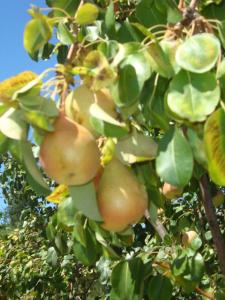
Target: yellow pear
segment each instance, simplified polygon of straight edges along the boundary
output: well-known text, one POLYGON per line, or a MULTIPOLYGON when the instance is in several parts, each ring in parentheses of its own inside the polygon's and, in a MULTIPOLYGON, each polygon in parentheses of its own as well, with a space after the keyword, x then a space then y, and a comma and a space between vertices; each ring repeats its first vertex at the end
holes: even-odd
POLYGON ((84 184, 93 179, 96 175, 100 167, 100 153, 94 138, 88 130, 82 126, 61 114, 56 120, 54 124, 55 131, 46 134, 40 148, 40 163, 48 176, 60 184, 73 185, 79 185, 84 184))
POLYGON ((86 128, 95 136, 99 135, 93 128, 90 123, 90 113, 89 111, 90 107, 93 103, 97 103, 102 109, 112 117, 116 118, 117 114, 115 110, 115 106, 112 98, 108 90, 104 89, 94 92, 84 85, 81 85, 69 94, 66 99, 65 108, 65 112, 68 117, 73 120, 77 122, 86 128))
POLYGON ((129 168, 125 166, 117 159, 113 158, 105 168, 102 176, 100 182, 97 194, 98 203, 100 212, 102 216, 104 222, 103 227, 108 230, 116 232, 119 232, 123 230, 129 225, 137 222, 143 217, 144 213, 148 206, 148 198, 144 188, 140 185, 135 176, 129 168))
POLYGON ((174 186, 166 182, 165 182, 162 188, 162 194, 166 197, 164 198, 170 199, 170 200, 178 197, 182 195, 183 189, 179 187, 174 186))

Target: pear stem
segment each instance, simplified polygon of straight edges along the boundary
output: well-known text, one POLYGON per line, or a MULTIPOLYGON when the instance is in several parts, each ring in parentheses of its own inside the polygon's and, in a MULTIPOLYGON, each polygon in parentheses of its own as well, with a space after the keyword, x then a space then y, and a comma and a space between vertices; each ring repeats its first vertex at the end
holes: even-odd
POLYGON ((154 222, 152 221, 148 210, 145 211, 145 216, 146 218, 149 222, 154 228, 162 240, 164 240, 165 236, 167 235, 167 231, 164 226, 159 219, 155 219, 157 220, 154 222))

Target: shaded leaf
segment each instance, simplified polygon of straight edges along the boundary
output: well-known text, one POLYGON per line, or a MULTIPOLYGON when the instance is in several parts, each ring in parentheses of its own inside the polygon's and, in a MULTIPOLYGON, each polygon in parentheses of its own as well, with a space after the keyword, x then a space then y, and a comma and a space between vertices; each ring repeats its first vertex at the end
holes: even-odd
POLYGON ((72 198, 73 202, 77 209, 81 211, 83 214, 91 219, 98 221, 102 221, 102 218, 99 211, 96 196, 96 192, 94 186, 92 182, 91 182, 84 185, 76 186, 70 186, 69 189, 70 194, 72 198))
POLYGON ((175 186, 179 187, 183 187, 188 183, 191 178, 193 170, 193 157, 191 149, 189 144, 183 135, 180 130, 176 129, 170 129, 161 140, 159 143, 159 153, 156 159, 156 168, 158 175, 162 178, 164 182, 167 182, 175 186))
POLYGON ((169 279, 161 275, 157 275, 157 276, 152 277, 149 283, 147 288, 148 294, 148 299, 151 300, 169 300, 173 297, 172 296, 173 287, 169 279))

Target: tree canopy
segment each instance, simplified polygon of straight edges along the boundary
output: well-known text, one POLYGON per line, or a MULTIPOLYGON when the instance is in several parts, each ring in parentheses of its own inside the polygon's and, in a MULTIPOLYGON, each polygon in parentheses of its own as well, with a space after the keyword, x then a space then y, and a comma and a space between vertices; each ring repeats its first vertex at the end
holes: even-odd
MULTIPOLYGON (((57 251, 68 256, 72 250, 76 262, 99 269, 103 295, 91 295, 92 299, 128 300, 211 299, 221 300, 225 298, 225 229, 224 225, 225 147, 225 112, 224 108, 225 84, 225 1, 219 0, 164 1, 148 0, 110 1, 46 0, 46 9, 33 6, 28 11, 32 19, 25 26, 23 44, 30 58, 38 62, 56 56, 57 64, 39 75, 27 70, 0 83, 0 152, 6 157, 16 158, 23 167, 26 180, 35 192, 34 201, 44 197, 57 206, 56 210, 49 220, 45 235, 53 245, 48 251, 48 260, 54 264, 57 251)), ((11 172, 3 191, 9 191, 13 202, 13 173, 11 172)), ((26 207, 32 207, 32 192, 26 207)), ((15 178, 22 190, 22 178, 15 178)))

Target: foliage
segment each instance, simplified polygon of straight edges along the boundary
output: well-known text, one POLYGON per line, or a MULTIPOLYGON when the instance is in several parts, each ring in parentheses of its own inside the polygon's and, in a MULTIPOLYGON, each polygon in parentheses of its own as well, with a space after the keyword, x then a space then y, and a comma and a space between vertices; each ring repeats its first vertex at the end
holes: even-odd
MULTIPOLYGON (((32 213, 28 210, 24 210, 22 216, 22 226, 11 231, 0 243, 0 295, 1 299, 73 299, 88 299, 91 289, 94 289, 98 276, 97 272, 93 269, 85 268, 75 260, 73 253, 68 249, 67 253, 62 254, 57 250, 47 241, 45 233, 46 222, 52 210, 51 208, 43 208, 39 215, 32 213)), ((100 288, 97 292, 101 293, 100 288)))
POLYGON ((195 299, 197 294, 209 299, 224 299, 225 252, 224 237, 224 204, 215 209, 211 198, 223 188, 225 180, 224 165, 225 159, 224 76, 225 24, 224 1, 158 1, 154 0, 120 1, 69 1, 47 0, 48 14, 34 6, 28 11, 32 18, 24 29, 24 47, 32 59, 38 61, 56 55, 58 64, 21 87, 25 74, 6 81, 1 84, 0 152, 14 155, 23 165, 30 183, 36 192, 58 204, 58 209, 48 224, 47 237, 54 245, 49 254, 54 265, 56 249, 64 255, 72 250, 76 259, 86 265, 108 266, 105 276, 105 296, 112 300, 122 299, 195 299), (84 86, 93 97, 94 101, 87 101, 86 110, 82 111, 79 101, 73 96, 78 84, 84 86), (142 220, 132 206, 129 194, 139 195, 140 206, 148 195, 148 209, 141 211, 142 220), (164 182, 183 192, 178 199, 166 200, 163 194, 164 182), (106 215, 105 205, 112 205, 112 210, 130 211, 126 224, 115 214, 106 215), (90 142, 94 148, 96 160, 92 162, 91 155, 81 159, 82 145, 90 142), (198 232, 196 237, 183 246, 182 234, 191 230, 198 232), (106 92, 105 101, 111 101, 113 107, 108 110, 101 104, 99 93, 106 92), (107 171, 114 161, 117 166, 123 164, 122 170, 110 168, 113 180, 106 178, 107 171), (55 183, 49 183, 42 170, 59 184, 56 190, 51 190, 55 183), (34 154, 33 141, 41 150, 39 163, 34 154), (79 186, 76 178, 82 179, 89 175, 85 183, 79 186), (44 149, 47 138, 53 142, 44 149), (103 201, 98 198, 106 191, 103 201), (73 170, 73 161, 79 162, 73 170), (73 135, 69 131, 69 127, 74 128, 73 135), (128 199, 130 205, 122 206, 128 199), (93 169, 86 167, 93 162, 93 169), (73 182, 71 186, 65 186, 69 182, 73 182), (68 146, 70 139, 75 141, 68 146))

